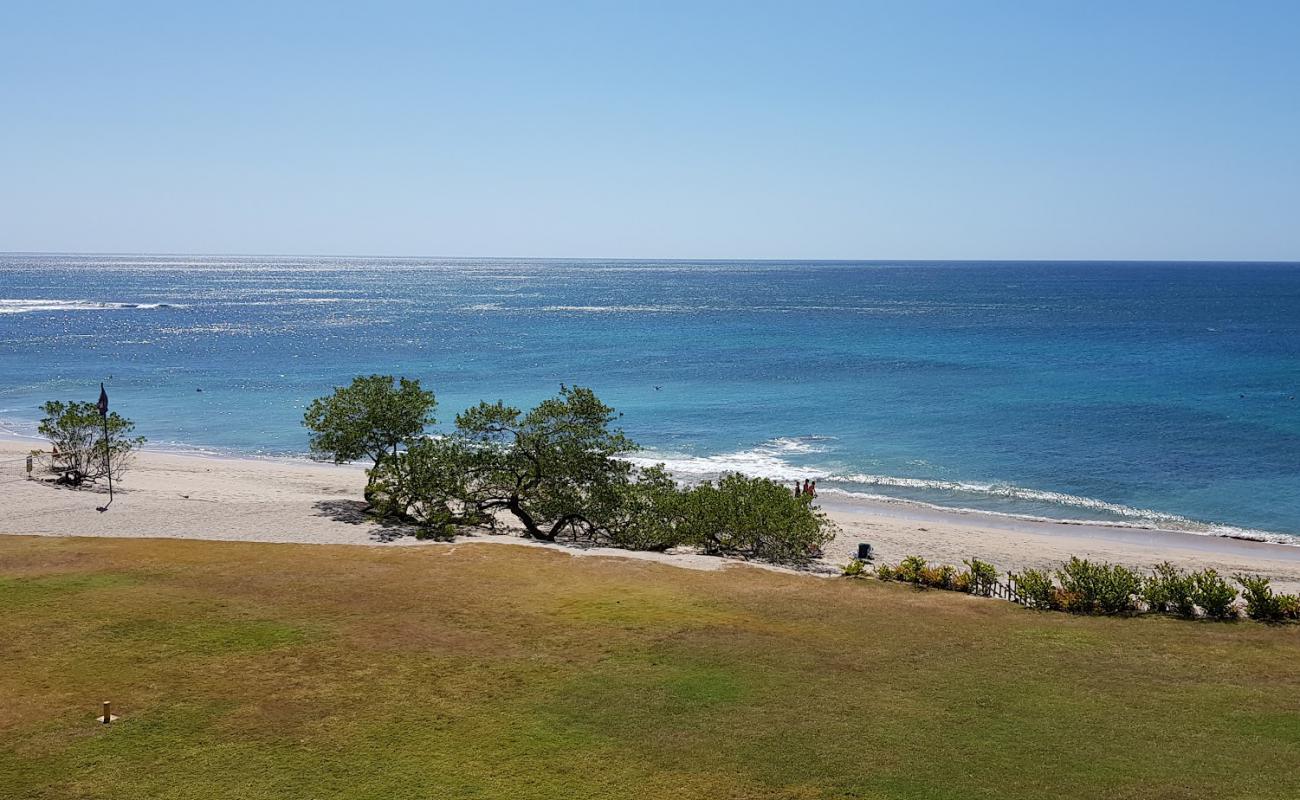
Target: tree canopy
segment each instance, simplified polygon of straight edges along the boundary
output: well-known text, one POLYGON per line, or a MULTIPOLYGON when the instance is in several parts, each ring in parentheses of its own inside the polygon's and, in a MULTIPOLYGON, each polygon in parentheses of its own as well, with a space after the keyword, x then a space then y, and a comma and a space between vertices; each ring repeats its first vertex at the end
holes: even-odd
POLYGON ((681 487, 661 464, 639 469, 623 457, 638 447, 614 424, 619 415, 587 388, 562 386, 559 394, 526 411, 500 403, 481 403, 457 416, 454 430, 445 436, 422 438, 375 466, 373 489, 376 504, 386 512, 419 525, 426 535, 449 536, 460 526, 497 526, 501 514, 515 518, 527 537, 548 541, 563 539, 635 549, 663 550, 686 544, 707 552, 795 563, 814 557, 834 533, 828 519, 808 500, 769 480, 730 475, 692 487, 681 487))
POLYGON ((37 431, 51 441, 54 451, 49 468, 60 475, 58 482, 75 487, 109 476, 116 480, 128 467, 134 450, 147 440, 142 436, 129 436, 134 429, 134 422, 113 411, 103 418, 96 403, 76 401, 48 401, 42 405, 43 416, 37 431), (104 435, 107 427, 108 439, 104 435))
POLYGON ((419 381, 376 374, 356 377, 347 387, 336 387, 330 395, 313 400, 306 410, 303 423, 309 430, 309 449, 314 458, 341 463, 369 459, 372 463, 367 489, 368 498, 377 476, 376 471, 384 460, 395 458, 402 447, 408 447, 422 438, 427 428, 435 422, 436 399, 433 392, 421 389, 419 381))

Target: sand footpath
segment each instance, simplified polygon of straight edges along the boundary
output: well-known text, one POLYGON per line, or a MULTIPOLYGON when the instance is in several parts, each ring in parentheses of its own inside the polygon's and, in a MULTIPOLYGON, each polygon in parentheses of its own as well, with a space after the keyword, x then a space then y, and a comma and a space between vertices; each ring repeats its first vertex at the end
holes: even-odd
MULTIPOLYGON (((107 500, 107 492, 65 489, 23 478, 22 455, 42 442, 0 439, 0 534, 69 536, 151 537, 396 546, 425 545, 400 528, 382 527, 361 515, 362 468, 291 460, 221 458, 153 451, 140 452, 107 513, 95 510, 107 500)), ((1261 573, 1272 578, 1277 588, 1288 591, 1300 590, 1300 547, 1172 532, 1017 521, 985 515, 949 513, 899 504, 838 504, 828 498, 823 506, 842 531, 827 549, 827 565, 842 565, 850 559, 859 541, 872 543, 879 559, 893 562, 913 553, 938 562, 957 564, 973 556, 995 563, 1001 570, 1051 566, 1072 555, 1115 562, 1144 569, 1165 559, 1185 568, 1213 567, 1226 574, 1240 571, 1261 573)), ((732 562, 689 554, 641 554, 602 548, 587 553, 654 559, 686 567, 716 569, 732 562)), ((486 536, 475 539, 521 543, 516 537, 486 536)))

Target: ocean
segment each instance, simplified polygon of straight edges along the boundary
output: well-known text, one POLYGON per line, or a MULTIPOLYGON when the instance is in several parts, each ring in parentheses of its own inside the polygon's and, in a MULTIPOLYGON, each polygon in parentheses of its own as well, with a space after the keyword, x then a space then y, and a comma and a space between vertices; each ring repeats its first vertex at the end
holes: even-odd
POLYGON ((1032 518, 1084 521, 1298 541, 1300 521, 1300 264, 1011 262, 772 262, 35 255, 0 255, 0 427, 31 436, 44 399, 95 399, 103 380, 113 403, 157 447, 254 456, 296 456, 307 448, 301 416, 308 401, 360 373, 406 374, 437 392, 441 422, 482 399, 529 406, 567 384, 587 386, 622 412, 621 426, 645 448, 636 458, 664 462, 686 480, 735 470, 785 481, 814 477, 826 498, 898 501, 1032 518))

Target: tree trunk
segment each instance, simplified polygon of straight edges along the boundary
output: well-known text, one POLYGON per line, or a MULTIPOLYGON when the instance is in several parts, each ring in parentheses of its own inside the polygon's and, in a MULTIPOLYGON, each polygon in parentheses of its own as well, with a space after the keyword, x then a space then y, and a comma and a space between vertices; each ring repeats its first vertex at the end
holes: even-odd
POLYGON ((522 506, 517 496, 512 496, 507 502, 506 507, 524 526, 527 537, 550 542, 555 541, 555 532, 547 532, 542 530, 531 516, 522 506))

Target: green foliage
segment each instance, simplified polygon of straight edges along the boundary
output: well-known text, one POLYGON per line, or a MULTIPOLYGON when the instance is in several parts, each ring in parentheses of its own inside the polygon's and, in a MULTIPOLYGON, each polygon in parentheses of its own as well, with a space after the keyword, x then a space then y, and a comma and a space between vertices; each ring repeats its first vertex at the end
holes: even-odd
POLYGON ((1207 618, 1222 620, 1236 618, 1238 613, 1235 604, 1237 593, 1214 569, 1206 569, 1192 574, 1194 603, 1201 609, 1207 618))
POLYGON ((1104 563, 1096 563, 1073 557, 1056 571, 1065 599, 1066 610, 1081 613, 1117 614, 1136 610, 1136 597, 1142 589, 1142 578, 1135 572, 1123 566, 1104 563))
POLYGON ((608 546, 637 550, 662 551, 685 543, 686 533, 682 527, 683 493, 662 463, 635 471, 632 480, 613 484, 613 504, 605 508, 600 526, 594 529, 597 539, 608 546))
POLYGON ((711 554, 744 556, 780 563, 803 563, 820 555, 822 547, 834 537, 835 528, 824 513, 812 506, 810 498, 794 496, 785 486, 763 478, 752 478, 736 473, 723 475, 717 483, 707 482, 697 485, 682 495, 679 528, 685 540, 711 554))
POLYGON ((133 453, 147 440, 142 436, 130 436, 135 423, 112 411, 105 418, 100 415, 97 404, 90 402, 68 401, 48 401, 42 405, 43 416, 37 431, 50 441, 56 453, 50 458, 49 469, 60 476, 57 482, 73 486, 80 486, 110 476, 117 480, 129 466, 133 453), (109 436, 105 440, 105 426, 109 436))
POLYGON ((1170 613, 1187 618, 1196 617, 1195 582, 1193 576, 1175 567, 1168 562, 1162 562, 1154 567, 1152 574, 1143 580, 1140 594, 1149 611, 1160 613, 1170 613))
POLYGON ((1242 587, 1246 613, 1249 618, 1259 621, 1276 622, 1284 618, 1284 605, 1272 591, 1269 578, 1259 575, 1236 574, 1233 579, 1242 587))
POLYGON ((304 414, 303 423, 309 430, 309 447, 313 458, 341 463, 368 459, 372 462, 367 489, 367 498, 374 501, 375 484, 383 477, 390 493, 399 489, 401 470, 393 469, 385 477, 378 474, 382 463, 396 458, 401 448, 412 446, 424 436, 427 427, 435 423, 436 400, 433 393, 421 389, 418 380, 380 375, 356 376, 348 386, 335 388, 331 395, 313 400, 304 414))
POLYGON ((527 412, 499 403, 483 403, 459 414, 453 434, 438 438, 420 438, 378 462, 372 474, 375 495, 391 513, 434 530, 445 531, 460 525, 495 525, 496 513, 506 511, 522 524, 528 536, 551 541, 564 534, 572 537, 591 536, 608 522, 615 527, 632 465, 613 456, 636 447, 619 432, 608 427, 616 415, 587 389, 562 387, 560 394, 527 412))
POLYGON ((458 415, 451 435, 407 441, 405 450, 387 452, 372 471, 371 499, 383 511, 418 524, 428 535, 449 536, 458 526, 496 525, 497 513, 508 513, 521 524, 527 536, 548 541, 561 539, 633 549, 662 550, 685 544, 712 554, 737 555, 784 563, 800 563, 816 556, 835 531, 824 514, 772 481, 734 474, 687 489, 680 488, 662 465, 638 469, 620 456, 637 446, 612 424, 618 415, 589 389, 561 387, 560 393, 527 412, 499 403, 483 403, 458 415))
POLYGON ((1012 576, 1023 603, 1030 608, 1045 610, 1059 610, 1062 606, 1059 591, 1053 582, 1051 575, 1046 571, 1035 569, 1027 569, 1012 576))
POLYGON ((882 563, 875 567, 875 573, 877 578, 884 581, 893 581, 898 579, 897 568, 885 563, 882 563))
POLYGON ((896 579, 902 581, 912 583, 920 583, 923 571, 927 566, 926 560, 922 557, 913 555, 906 557, 900 563, 896 569, 896 579))
POLYGON ((853 558, 846 566, 842 568, 842 575, 845 577, 864 577, 867 568, 865 562, 857 558, 853 558))
POLYGON ((997 571, 994 565, 976 558, 964 561, 968 569, 965 591, 978 596, 990 596, 997 581, 997 571))

